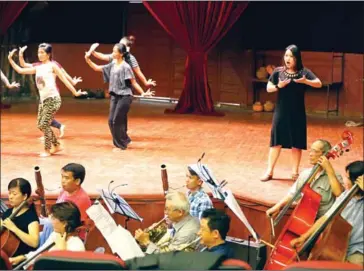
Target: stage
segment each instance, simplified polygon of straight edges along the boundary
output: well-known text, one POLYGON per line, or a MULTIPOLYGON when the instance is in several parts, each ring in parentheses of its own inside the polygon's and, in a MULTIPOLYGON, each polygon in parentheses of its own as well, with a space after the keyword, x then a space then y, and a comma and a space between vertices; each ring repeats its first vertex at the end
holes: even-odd
MULTIPOLYGON (((185 191, 185 169, 188 164, 196 163, 201 154, 205 153, 204 163, 208 165, 218 180, 226 180, 230 189, 239 197, 266 207, 270 206, 283 197, 291 185, 290 150, 283 150, 275 171, 274 180, 265 183, 259 182, 259 177, 264 173, 267 163, 272 113, 256 113, 230 108, 219 108, 227 114, 223 117, 170 114, 164 114, 165 108, 173 108, 175 104, 155 103, 147 103, 137 100, 133 102, 129 116, 129 134, 133 142, 126 151, 114 152, 107 121, 109 104, 107 100, 81 100, 64 97, 61 109, 55 118, 66 125, 65 136, 61 141, 64 146, 64 151, 45 159, 37 156, 44 146, 38 138, 42 135, 36 126, 37 104, 35 100, 13 104, 11 109, 3 110, 1 114, 1 193, 3 197, 7 195, 7 185, 10 180, 17 177, 25 177, 35 186, 33 166, 40 167, 47 196, 57 195, 61 179, 60 168, 70 162, 80 163, 86 167, 86 179, 82 186, 90 195, 97 195, 97 188, 107 188, 110 181, 114 181, 113 186, 125 183, 127 186, 116 188, 116 193, 123 194, 144 196, 162 193, 161 172, 159 167, 163 164, 167 165, 170 188, 185 191)), ((308 118, 308 144, 319 138, 324 138, 335 144, 341 141, 341 133, 346 129, 345 124, 346 120, 333 117, 327 119, 320 115, 310 116, 308 118)), ((363 127, 349 128, 354 134, 354 143, 351 151, 333 162, 334 168, 343 175, 345 165, 351 161, 363 159, 363 127)), ((301 164, 301 169, 308 166, 308 151, 304 151, 301 164)))

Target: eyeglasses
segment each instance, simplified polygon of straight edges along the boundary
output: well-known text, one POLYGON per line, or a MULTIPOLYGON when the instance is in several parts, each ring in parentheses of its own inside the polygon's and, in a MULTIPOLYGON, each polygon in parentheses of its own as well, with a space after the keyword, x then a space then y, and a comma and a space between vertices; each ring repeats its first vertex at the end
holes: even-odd
POLYGON ((312 153, 317 154, 321 154, 324 153, 320 150, 310 149, 311 150, 308 152, 312 153))
POLYGON ((172 212, 178 210, 174 208, 175 209, 171 209, 167 207, 165 207, 164 210, 166 212, 172 212))

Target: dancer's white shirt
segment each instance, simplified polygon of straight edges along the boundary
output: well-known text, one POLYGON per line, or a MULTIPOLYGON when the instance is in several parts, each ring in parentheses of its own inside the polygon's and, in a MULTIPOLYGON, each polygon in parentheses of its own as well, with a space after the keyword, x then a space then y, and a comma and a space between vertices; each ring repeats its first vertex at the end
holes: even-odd
POLYGON ((43 103, 47 98, 54 97, 58 97, 60 96, 56 83, 56 75, 53 71, 53 65, 57 65, 53 62, 49 62, 45 64, 41 63, 38 63, 34 64, 34 66, 36 70, 36 84, 39 91, 41 103, 43 103))

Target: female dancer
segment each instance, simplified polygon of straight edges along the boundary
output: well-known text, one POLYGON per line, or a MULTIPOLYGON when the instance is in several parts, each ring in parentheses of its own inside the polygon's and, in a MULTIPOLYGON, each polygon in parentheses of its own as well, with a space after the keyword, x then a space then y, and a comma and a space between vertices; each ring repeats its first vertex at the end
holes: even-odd
MULTIPOLYGON (((54 242, 54 246, 49 249, 49 251, 58 250, 81 251, 85 251, 85 247, 83 242, 77 234, 76 230, 81 224, 81 217, 80 212, 78 208, 74 203, 70 202, 65 202, 61 203, 57 203, 52 206, 50 211, 51 215, 51 220, 54 230, 44 244, 35 251, 30 252, 26 254, 20 255, 16 257, 9 258, 9 261, 14 265, 16 265, 23 261, 36 255, 38 251, 42 250, 54 242)), ((34 263, 35 259, 28 264, 29 265, 34 263)))
POLYGON ((52 45, 45 43, 41 43, 38 48, 38 57, 41 63, 40 64, 30 68, 21 68, 14 62, 12 58, 16 50, 16 48, 10 52, 8 58, 11 65, 20 74, 36 74, 36 83, 40 96, 40 101, 38 113, 38 127, 44 134, 45 139, 44 142, 44 152, 39 155, 42 157, 47 157, 54 153, 61 151, 62 147, 55 136, 51 128, 50 124, 55 114, 59 109, 61 105, 61 99, 56 84, 56 77, 57 75, 75 96, 79 96, 87 94, 87 93, 80 90, 77 91, 66 78, 59 67, 55 63, 51 61, 52 57, 52 45))
POLYGON ((114 61, 106 65, 101 66, 97 65, 90 60, 90 56, 92 52, 92 47, 85 55, 86 61, 93 70, 103 72, 104 80, 109 83, 109 91, 111 96, 110 101, 109 126, 113 139, 113 143, 117 150, 125 150, 131 141, 127 134, 127 115, 133 98, 132 89, 133 86, 143 97, 151 96, 155 93, 151 91, 144 92, 143 90, 136 81, 132 70, 129 64, 124 61, 124 56, 127 52, 126 45, 118 43, 113 47, 113 57, 114 61))
POLYGON ((20 206, 23 201, 28 200, 32 192, 30 182, 22 178, 16 178, 11 181, 8 185, 9 197, 9 204, 13 206, 3 213, 2 220, 2 226, 3 226, 13 233, 19 238, 20 242, 19 246, 13 256, 16 256, 27 253, 37 247, 39 242, 39 221, 34 204, 33 202, 30 206, 26 204, 11 221, 8 217, 20 206))
MULTIPOLYGON (((39 62, 31 64, 24 61, 24 55, 23 57, 24 52, 27 48, 27 46, 25 46, 19 48, 19 62, 21 67, 26 68, 30 68, 40 64, 39 62)), ((52 60, 61 70, 64 74, 68 81, 74 86, 78 83, 83 81, 81 77, 76 77, 72 78, 64 69, 59 63, 53 60, 52 60)), ((64 135, 64 131, 66 126, 62 124, 55 119, 53 119, 51 123, 51 127, 54 127, 60 130, 59 138, 62 138, 64 135)), ((44 140, 44 137, 41 137, 41 140, 44 140)))
MULTIPOLYGON (((140 68, 137 59, 130 52, 131 47, 134 45, 135 41, 135 37, 134 36, 130 36, 128 37, 123 37, 120 41, 119 43, 124 44, 126 47, 128 52, 124 57, 127 63, 130 65, 134 72, 140 80, 145 86, 147 88, 153 87, 157 86, 155 81, 151 79, 147 80, 140 68)), ((107 61, 111 62, 113 59, 112 54, 105 54, 98 52, 95 51, 99 44, 97 43, 96 43, 91 46, 92 50, 92 55, 101 60, 107 61)))
POLYGON ((274 92, 278 91, 278 98, 273 118, 273 122, 271 132, 271 136, 268 165, 265 175, 261 177, 261 181, 265 182, 272 179, 274 168, 280 154, 281 148, 285 148, 292 149, 292 179, 296 180, 298 177, 299 166, 303 149, 307 149, 307 140, 306 129, 307 131, 304 97, 305 91, 307 86, 319 88, 323 85, 320 80, 308 69, 303 66, 300 51, 296 45, 289 45, 286 49, 283 59, 283 66, 275 69, 269 79, 267 86, 267 92, 274 92))

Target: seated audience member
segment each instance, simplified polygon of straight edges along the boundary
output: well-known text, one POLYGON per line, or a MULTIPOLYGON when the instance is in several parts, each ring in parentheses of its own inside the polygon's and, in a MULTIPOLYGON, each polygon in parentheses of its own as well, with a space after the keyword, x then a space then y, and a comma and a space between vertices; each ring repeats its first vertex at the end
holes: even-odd
MULTIPOLYGON (((350 235, 349 244, 346 256, 348 262, 364 266, 364 230, 363 226, 364 222, 364 192, 360 189, 350 200, 342 211, 341 216, 353 226, 350 235)), ((337 204, 342 198, 346 196, 353 185, 358 178, 363 178, 364 170, 364 161, 356 161, 346 165, 346 177, 344 180, 345 191, 338 197, 335 204, 331 208, 335 209, 337 204)), ((291 241, 292 247, 301 247, 307 239, 325 222, 325 215, 315 222, 315 223, 309 230, 298 238, 291 241)))
POLYGON ((204 191, 202 187, 203 183, 200 171, 197 165, 190 165, 187 169, 186 178, 187 176, 186 185, 188 190, 187 194, 190 205, 190 213, 191 215, 200 219, 203 211, 214 207, 210 198, 204 191))
MULTIPOLYGON (((91 201, 87 193, 81 186, 85 178, 85 168, 81 164, 73 163, 69 163, 62 168, 61 173, 62 178, 61 182, 62 186, 62 190, 56 202, 59 203, 67 201, 74 202, 80 211, 81 215, 81 221, 85 221, 87 219, 87 215, 86 211, 91 205, 91 201)), ((41 224, 45 224, 43 230, 40 236, 40 246, 44 244, 45 240, 47 240, 53 230, 52 224, 47 218, 41 220, 41 224)))
MULTIPOLYGON (((13 257, 9 259, 12 264, 16 265, 27 259, 29 259, 37 255, 37 253, 53 243, 55 244, 47 251, 61 250, 80 251, 85 251, 85 247, 81 239, 77 235, 76 230, 81 224, 81 217, 80 212, 78 208, 74 203, 70 202, 64 202, 60 203, 57 203, 52 206, 50 211, 51 213, 50 217, 52 225, 54 230, 44 244, 36 251, 30 252, 26 254, 13 257)), ((35 259, 28 264, 29 265, 34 263, 35 259)))
POLYGON ((222 254, 229 258, 233 258, 233 251, 228 245, 225 241, 230 225, 230 217, 223 211, 212 208, 207 210, 203 211, 200 222, 200 229, 198 234, 201 239, 200 244, 206 247, 206 251, 222 254))
POLYGON ((15 256, 27 253, 37 247, 39 242, 39 219, 33 202, 31 205, 25 204, 13 219, 11 221, 9 218, 15 210, 17 210, 24 201, 29 199, 32 192, 30 183, 26 179, 20 178, 15 178, 8 184, 9 202, 11 208, 7 209, 3 214, 1 221, 1 226, 7 229, 18 237, 20 241, 20 243, 14 255, 15 256))
POLYGON ((178 251, 188 244, 197 239, 197 234, 199 227, 199 223, 197 218, 191 216, 189 213, 190 208, 188 200, 185 194, 180 192, 167 193, 164 213, 168 220, 172 223, 172 227, 171 231, 167 231, 166 233, 156 244, 150 241, 149 233, 142 231, 144 230, 138 229, 135 233, 135 238, 139 243, 142 246, 146 247, 146 254, 159 253, 173 251, 178 251))

